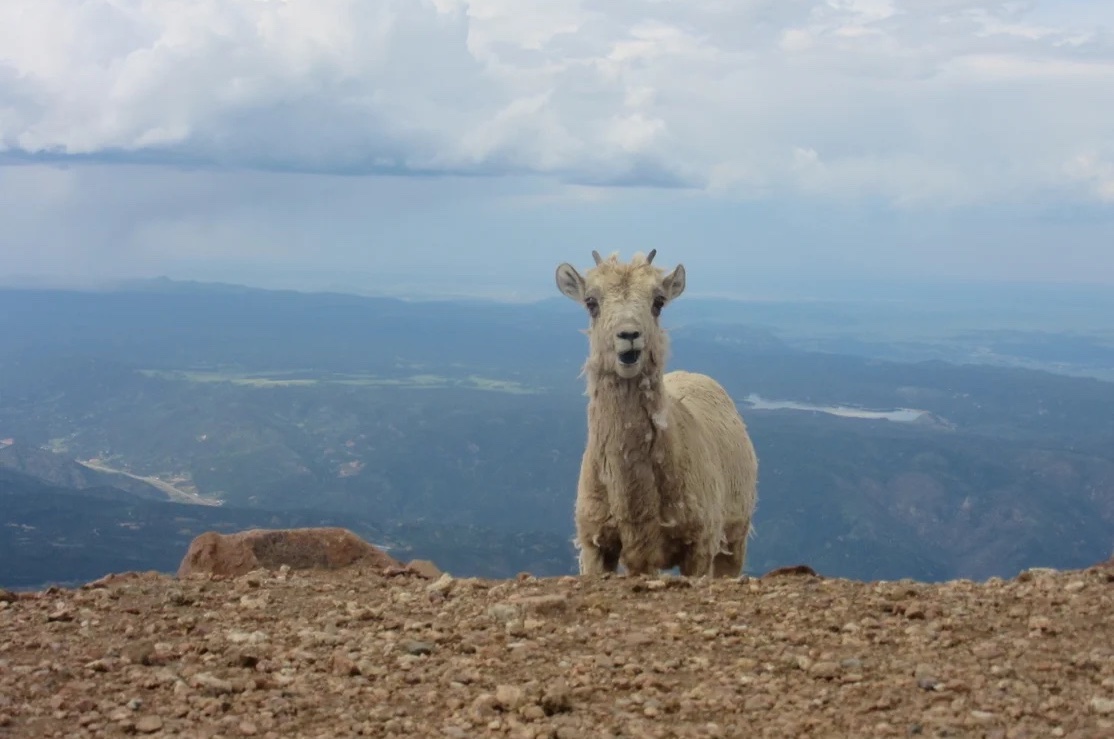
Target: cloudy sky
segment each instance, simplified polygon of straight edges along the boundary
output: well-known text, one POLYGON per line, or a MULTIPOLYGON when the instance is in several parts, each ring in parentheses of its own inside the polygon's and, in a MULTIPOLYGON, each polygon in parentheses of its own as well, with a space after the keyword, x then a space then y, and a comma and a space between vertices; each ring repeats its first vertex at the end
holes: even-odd
POLYGON ((465 292, 550 293, 557 262, 590 263, 590 251, 658 249, 662 263, 685 262, 694 291, 745 291, 768 279, 790 276, 1088 281, 1114 285, 1114 3, 1102 0, 236 0, 3 0, 0 17, 0 274, 90 279, 155 275, 309 287, 342 284, 370 289, 435 285, 465 292))

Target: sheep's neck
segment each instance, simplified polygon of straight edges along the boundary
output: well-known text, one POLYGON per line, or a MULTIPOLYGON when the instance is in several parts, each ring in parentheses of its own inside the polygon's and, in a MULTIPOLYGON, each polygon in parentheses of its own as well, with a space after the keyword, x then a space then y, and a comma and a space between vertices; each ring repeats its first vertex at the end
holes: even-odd
POLYGON ((589 442, 598 450, 600 482, 606 487, 612 516, 619 525, 657 518, 661 512, 660 478, 666 457, 667 431, 667 400, 662 389, 661 371, 643 377, 626 380, 611 374, 589 374, 589 442))

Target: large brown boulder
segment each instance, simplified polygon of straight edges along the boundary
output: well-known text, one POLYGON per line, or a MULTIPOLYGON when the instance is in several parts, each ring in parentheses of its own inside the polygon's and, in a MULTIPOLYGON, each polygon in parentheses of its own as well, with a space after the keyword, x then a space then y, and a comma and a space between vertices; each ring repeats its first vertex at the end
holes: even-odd
POLYGON ((177 576, 183 578, 197 574, 224 576, 238 576, 259 568, 274 569, 286 565, 293 569, 318 569, 333 570, 358 565, 384 570, 389 568, 402 569, 404 565, 348 530, 341 528, 303 528, 271 530, 255 529, 227 535, 214 532, 207 532, 196 537, 192 542, 178 569, 177 576))

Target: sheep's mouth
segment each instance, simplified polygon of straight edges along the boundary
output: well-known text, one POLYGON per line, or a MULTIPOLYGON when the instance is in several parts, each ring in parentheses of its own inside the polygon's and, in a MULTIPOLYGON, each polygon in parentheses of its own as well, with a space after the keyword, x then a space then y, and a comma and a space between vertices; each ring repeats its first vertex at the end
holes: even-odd
POLYGON ((630 366, 636 364, 639 360, 641 356, 641 350, 635 349, 620 352, 618 355, 619 362, 624 365, 630 366))

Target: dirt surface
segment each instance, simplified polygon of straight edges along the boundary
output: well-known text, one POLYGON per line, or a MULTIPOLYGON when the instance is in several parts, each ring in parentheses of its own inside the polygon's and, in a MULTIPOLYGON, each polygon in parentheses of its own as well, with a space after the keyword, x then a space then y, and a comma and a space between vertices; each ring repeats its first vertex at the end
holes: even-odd
POLYGON ((373 570, 253 572, 230 580, 175 579, 153 573, 120 577, 81 589, 0 595, 0 736, 35 737, 145 735, 213 737, 474 736, 553 737, 843 736, 1114 737, 1114 570, 1098 567, 1083 572, 1026 572, 1014 580, 927 585, 910 582, 864 583, 796 574, 719 582, 632 578, 484 581, 383 574, 373 570))

